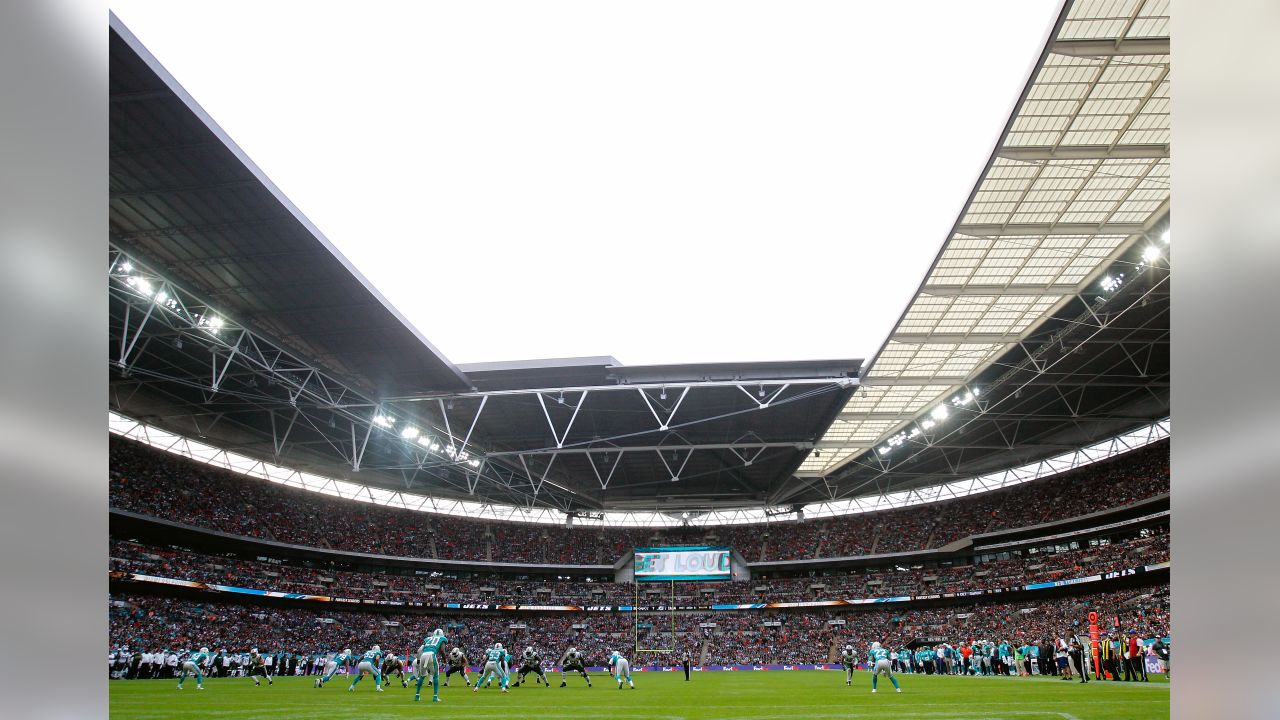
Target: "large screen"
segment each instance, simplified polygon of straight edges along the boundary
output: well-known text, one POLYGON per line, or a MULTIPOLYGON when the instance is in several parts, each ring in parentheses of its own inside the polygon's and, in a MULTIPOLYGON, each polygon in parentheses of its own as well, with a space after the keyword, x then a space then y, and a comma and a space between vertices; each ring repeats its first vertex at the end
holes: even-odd
POLYGON ((635 548, 634 575, 637 582, 684 580, 689 581, 730 580, 732 576, 729 547, 695 547, 635 548))

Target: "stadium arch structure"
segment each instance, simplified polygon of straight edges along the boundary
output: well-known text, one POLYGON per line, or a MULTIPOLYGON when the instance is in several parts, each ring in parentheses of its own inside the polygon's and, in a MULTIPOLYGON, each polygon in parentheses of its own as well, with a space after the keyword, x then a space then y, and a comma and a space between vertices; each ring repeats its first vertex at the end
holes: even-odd
POLYGON ((1077 461, 1136 434, 1169 432, 1169 54, 1166 2, 1066 2, 991 157, 912 301, 872 359, 634 367, 603 357, 457 366, 448 360, 374 289, 114 16, 110 35, 109 402, 112 424, 133 422, 241 457, 358 488, 374 501, 401 493, 489 508, 511 520, 534 516, 593 524, 610 516, 660 524, 789 519, 816 509, 831 515, 946 497, 946 488, 980 491, 1026 475, 1019 468, 1077 461))

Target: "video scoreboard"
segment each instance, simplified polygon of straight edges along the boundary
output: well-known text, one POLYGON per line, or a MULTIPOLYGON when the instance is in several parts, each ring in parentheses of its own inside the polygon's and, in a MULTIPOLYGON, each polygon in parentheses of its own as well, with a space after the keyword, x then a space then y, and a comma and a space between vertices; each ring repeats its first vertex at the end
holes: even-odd
POLYGON ((636 548, 634 559, 634 577, 637 582, 668 581, 705 581, 728 580, 732 578, 730 547, 691 546, 690 547, 636 548))

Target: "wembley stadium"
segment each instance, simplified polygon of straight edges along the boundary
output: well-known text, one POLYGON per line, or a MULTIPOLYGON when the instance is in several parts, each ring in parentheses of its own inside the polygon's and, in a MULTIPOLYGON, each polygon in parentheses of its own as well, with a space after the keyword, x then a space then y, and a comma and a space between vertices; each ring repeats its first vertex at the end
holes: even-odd
POLYGON ((978 179, 957 215, 892 330, 870 358, 629 365, 609 356, 455 364, 398 311, 285 195, 117 17, 111 17, 109 164, 109 591, 111 711, 116 717, 423 716, 770 718, 933 716, 957 704, 984 718, 1168 718, 1170 658, 1170 124, 1168 4, 1165 0, 1077 0, 1065 4, 978 179))

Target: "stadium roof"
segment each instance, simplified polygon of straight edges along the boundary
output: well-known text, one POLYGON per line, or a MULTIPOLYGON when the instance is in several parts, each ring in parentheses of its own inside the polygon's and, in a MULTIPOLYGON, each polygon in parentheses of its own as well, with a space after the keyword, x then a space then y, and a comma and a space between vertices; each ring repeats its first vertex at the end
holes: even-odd
POLYGON ((345 381, 377 394, 468 389, 466 378, 367 281, 216 124, 113 15, 110 43, 110 244, 144 258, 173 281, 188 285, 239 322, 269 335, 282 345, 323 365, 345 381))
POLYGON ((799 471, 800 476, 845 479, 833 496, 958 478, 1123 431, 1168 414, 1168 348, 1169 62, 1168 1, 1082 0, 1067 4, 987 166, 913 300, 862 377, 862 387, 844 409, 799 471), (1049 367, 1044 359, 1032 361, 1033 378, 1004 378, 1006 384, 1026 381, 1042 391, 1017 391, 1017 398, 982 397, 982 384, 1025 360, 1071 323, 1084 323, 1071 337, 1075 353, 1049 367), (939 403, 974 390, 980 395, 971 408, 984 419, 967 418, 964 432, 929 417, 908 448, 882 453, 875 449, 917 427, 913 421, 939 403), (1113 270, 1133 278, 1141 265, 1148 288, 1137 297, 1138 308, 1127 307, 1132 284, 1097 311, 1098 282, 1113 270), (1154 243, 1163 255, 1145 266, 1142 253, 1154 243))
MULTIPOLYGON (((249 456, 374 486, 490 502, 591 511, 637 504, 681 509, 729 504, 758 506, 788 483, 796 466, 852 392, 862 360, 626 367, 607 357, 454 366, 400 317, 251 162, 114 17, 111 38, 110 214, 111 408, 119 413, 249 456)), ((441 308, 465 317, 465 299, 455 299, 441 308)))
MULTIPOLYGON (((576 512, 794 507, 863 498, 969 478, 1060 455, 1168 418, 1168 245, 1157 243, 1168 224, 1168 43, 1164 2, 1076 2, 1065 9, 998 147, 910 306, 873 360, 627 367, 608 357, 454 366, 399 316, 252 163, 113 16, 111 42, 111 262, 111 409, 152 426, 262 461, 365 486, 459 500, 576 512)), ((446 305, 465 318, 465 298, 446 305)))

